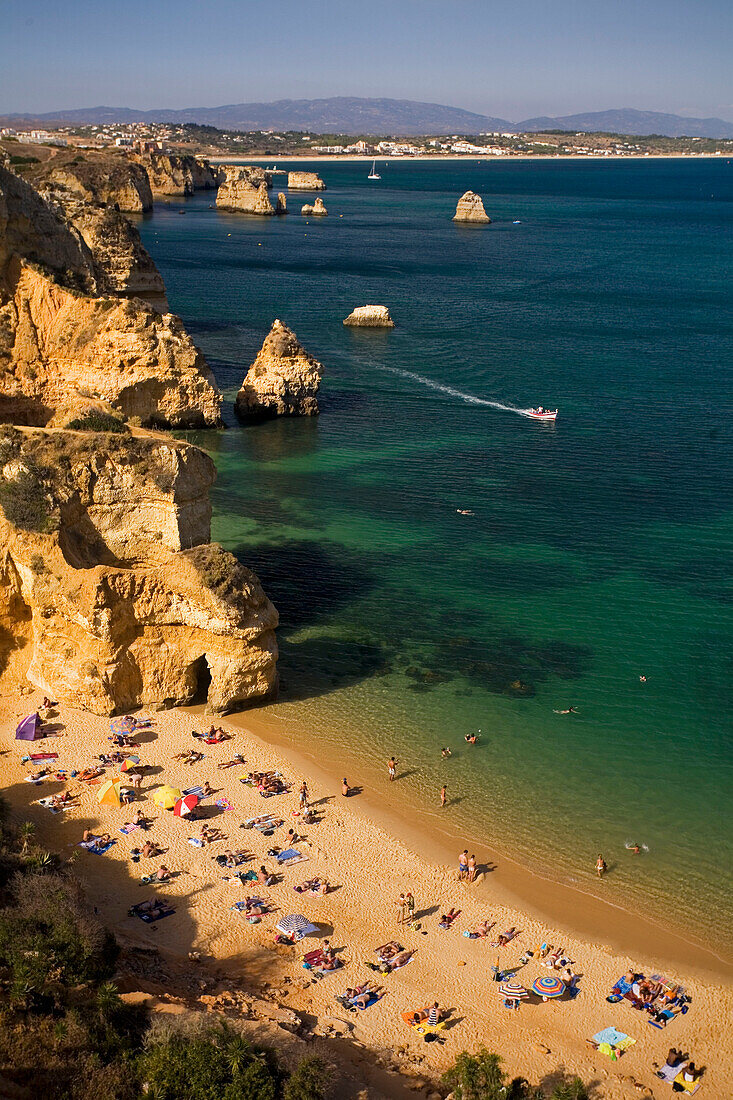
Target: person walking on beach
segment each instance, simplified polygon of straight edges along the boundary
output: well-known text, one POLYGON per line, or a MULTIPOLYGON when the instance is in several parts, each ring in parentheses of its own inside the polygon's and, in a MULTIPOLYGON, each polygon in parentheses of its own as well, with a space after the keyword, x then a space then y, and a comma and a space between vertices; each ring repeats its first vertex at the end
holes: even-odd
POLYGON ((401 893, 396 903, 398 908, 397 924, 402 926, 405 922, 405 918, 407 901, 404 893, 401 893))
POLYGON ((299 800, 301 809, 307 804, 308 800, 308 791, 307 782, 304 780, 301 785, 299 792, 299 800))
POLYGON ((458 865, 458 875, 459 881, 465 880, 468 872, 468 850, 464 850, 462 854, 459 856, 458 865))
POLYGON ((441 807, 445 807, 447 799, 447 785, 445 785, 441 788, 440 797, 441 807))
POLYGON ((415 901, 414 896, 411 891, 408 891, 406 897, 407 923, 410 924, 414 920, 415 908, 415 901))
POLYGON ((393 755, 388 762, 388 766, 389 780, 394 781, 396 777, 396 760, 393 755))
POLYGON ((599 854, 596 863, 596 872, 599 878, 603 876, 607 869, 607 865, 602 855, 603 854, 599 854))
POLYGON ((475 855, 472 854, 468 860, 467 869, 467 879, 470 883, 474 882, 477 868, 476 863, 475 855))

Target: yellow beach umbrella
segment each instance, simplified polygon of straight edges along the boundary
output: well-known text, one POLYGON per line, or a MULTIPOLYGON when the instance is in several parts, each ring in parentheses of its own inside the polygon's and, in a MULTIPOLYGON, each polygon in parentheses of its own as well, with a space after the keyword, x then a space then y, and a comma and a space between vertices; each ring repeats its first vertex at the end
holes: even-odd
POLYGON ((172 787, 168 785, 163 785, 155 790, 152 796, 153 801, 162 808, 167 809, 172 809, 180 798, 182 793, 180 789, 172 787))
POLYGON ((119 807, 121 803, 120 792, 120 786, 119 782, 109 780, 102 785, 97 793, 97 799, 100 804, 109 804, 119 807))

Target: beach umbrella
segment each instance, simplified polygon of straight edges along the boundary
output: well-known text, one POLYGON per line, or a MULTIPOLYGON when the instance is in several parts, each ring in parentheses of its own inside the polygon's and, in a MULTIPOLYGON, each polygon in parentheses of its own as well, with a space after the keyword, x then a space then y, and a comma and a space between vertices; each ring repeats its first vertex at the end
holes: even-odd
POLYGON ((291 914, 281 918, 275 926, 278 931, 285 935, 294 935, 299 939, 307 935, 318 932, 318 930, 306 917, 300 914, 291 914))
POLYGON ((186 817, 194 810, 200 800, 197 795, 189 794, 178 799, 174 807, 174 815, 181 817, 186 817))
POLYGON ((509 981, 500 983, 498 990, 498 994, 506 999, 515 1000, 526 998, 529 996, 529 992, 520 984, 509 981))
POLYGON ((97 801, 101 804, 109 804, 119 807, 121 803, 120 792, 120 783, 112 780, 108 780, 102 785, 97 793, 97 801))
POLYGON ((565 991, 565 984, 558 978, 551 975, 538 978, 532 983, 532 990, 539 995, 545 1000, 561 996, 565 991))
POLYGON ((135 720, 129 716, 124 716, 111 719, 110 722, 111 733, 119 735, 128 735, 132 733, 136 726, 135 720))
POLYGON ((154 791, 152 797, 154 802, 162 808, 167 809, 173 809, 176 803, 181 798, 182 790, 167 785, 163 785, 154 791))
POLYGON ((120 770, 126 772, 133 768, 139 764, 140 760, 139 756, 133 755, 123 761, 120 766, 120 770))
POLYGON ((41 726, 41 721, 38 714, 34 713, 21 720, 16 729, 16 739, 30 741, 43 737, 41 726))

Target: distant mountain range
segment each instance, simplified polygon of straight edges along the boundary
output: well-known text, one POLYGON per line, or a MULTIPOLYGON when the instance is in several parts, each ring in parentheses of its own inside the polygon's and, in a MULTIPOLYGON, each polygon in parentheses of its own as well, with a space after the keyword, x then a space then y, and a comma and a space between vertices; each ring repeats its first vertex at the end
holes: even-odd
POLYGON ((3 116, 0 120, 4 125, 22 124, 53 125, 99 125, 136 122, 210 125, 225 130, 285 130, 330 134, 402 136, 429 134, 477 134, 488 131, 535 132, 551 129, 592 132, 602 131, 633 135, 657 134, 674 137, 682 136, 733 139, 733 124, 717 118, 697 119, 670 114, 624 109, 575 114, 561 117, 541 117, 515 122, 438 104, 382 98, 335 97, 315 100, 282 100, 266 103, 244 103, 208 108, 166 109, 141 111, 122 107, 95 107, 33 115, 17 114, 3 116))

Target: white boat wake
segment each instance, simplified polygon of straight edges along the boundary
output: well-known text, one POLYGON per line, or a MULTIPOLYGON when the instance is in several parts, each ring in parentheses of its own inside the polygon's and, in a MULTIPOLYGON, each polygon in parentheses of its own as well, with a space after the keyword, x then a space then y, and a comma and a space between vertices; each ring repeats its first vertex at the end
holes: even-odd
POLYGON ((385 365, 379 365, 381 369, 420 383, 430 388, 460 399, 466 403, 470 404, 490 407, 528 417, 532 409, 525 409, 499 402, 480 398, 474 395, 469 394, 416 373, 385 365))

